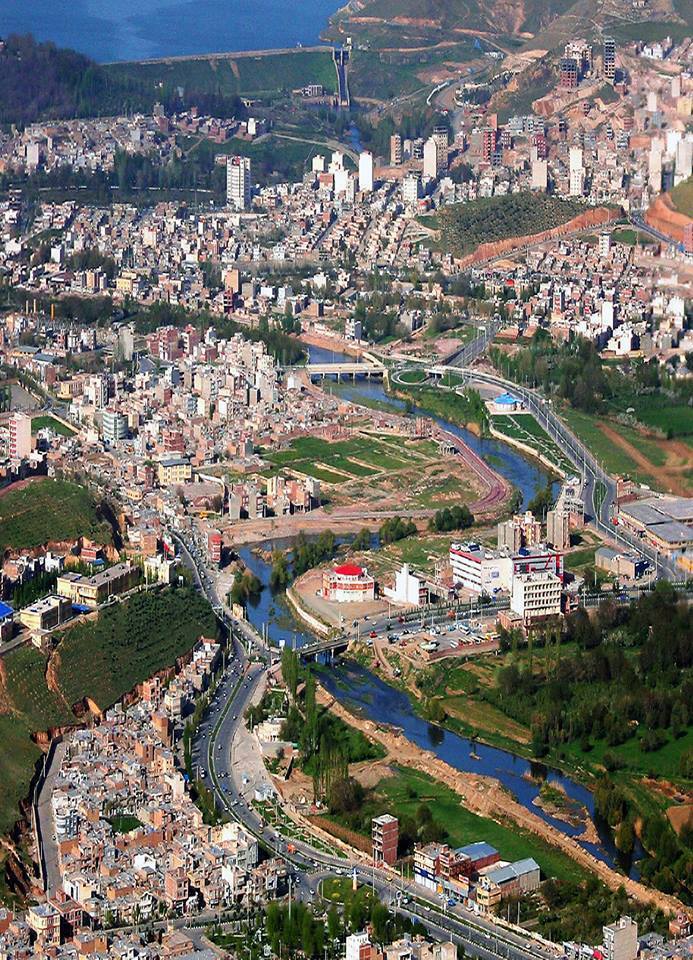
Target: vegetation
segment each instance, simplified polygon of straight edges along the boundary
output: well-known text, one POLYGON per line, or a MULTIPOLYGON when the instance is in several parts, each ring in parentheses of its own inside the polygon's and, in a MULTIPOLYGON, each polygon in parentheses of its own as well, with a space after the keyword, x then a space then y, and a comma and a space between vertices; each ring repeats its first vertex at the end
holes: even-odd
POLYGON ((261 581, 257 577, 252 571, 248 569, 242 570, 238 569, 235 574, 231 589, 229 592, 229 599, 231 604, 235 604, 244 605, 249 602, 258 597, 262 589, 261 581))
POLYGON ((414 403, 429 412, 442 417, 460 425, 477 424, 483 434, 487 426, 488 420, 487 409, 478 392, 471 388, 460 390, 450 391, 442 390, 436 387, 425 384, 409 386, 400 385, 399 393, 412 400, 412 408, 414 403))
POLYGON ((334 535, 331 531, 325 531, 313 540, 308 540, 303 531, 300 531, 293 544, 293 572, 297 576, 331 559, 334 554, 336 543, 334 535))
POLYGON ((41 119, 104 116, 140 111, 149 112, 158 99, 169 111, 183 110, 192 105, 197 105, 201 112, 227 117, 242 115, 243 107, 238 95, 219 92, 219 86, 206 90, 187 83, 181 98, 179 84, 151 84, 122 70, 109 70, 73 50, 57 48, 53 43, 38 43, 30 36, 11 35, 6 38, 4 49, 0 55, 0 123, 25 125, 41 119))
POLYGON ((432 531, 439 532, 447 532, 467 529, 474 524, 474 516, 466 505, 460 506, 456 505, 451 508, 446 507, 442 510, 437 511, 429 523, 429 527, 432 531))
POLYGON ((306 674, 302 701, 300 705, 296 699, 300 669, 297 653, 291 650, 284 652, 282 658, 282 674, 294 701, 282 726, 281 739, 298 743, 301 753, 301 762, 304 770, 313 780, 315 799, 331 795, 333 791, 347 789, 350 782, 348 771, 349 764, 382 757, 384 752, 381 746, 370 741, 359 731, 349 726, 316 702, 316 682, 314 674, 310 671, 306 674))
POLYGON ((65 634, 59 646, 58 683, 67 703, 73 705, 87 696, 103 710, 138 683, 162 669, 175 663, 176 659, 188 651, 200 636, 215 637, 217 633, 216 620, 208 603, 196 592, 187 588, 175 588, 159 592, 151 591, 136 594, 125 602, 112 605, 101 612, 98 619, 80 623, 65 634))
POLYGON ((8 488, 0 499, 0 552, 13 548, 30 548, 52 541, 74 540, 83 536, 100 543, 110 543, 113 535, 105 506, 97 503, 86 488, 72 482, 40 478, 19 489, 8 488))
POLYGON ((32 417, 31 428, 33 436, 43 429, 48 428, 55 433, 66 437, 73 436, 76 431, 50 415, 32 417))
POLYGON ((630 789, 630 777, 648 772, 658 775, 658 755, 671 746, 663 772, 673 780, 689 781, 692 773, 685 744, 691 723, 690 706, 693 696, 693 613, 666 583, 625 609, 605 602, 593 621, 582 607, 567 618, 567 641, 575 646, 575 652, 562 656, 559 639, 546 641, 549 652, 535 671, 530 650, 498 671, 495 688, 486 694, 490 701, 509 716, 531 728, 533 754, 541 757, 552 751, 576 751, 587 759, 598 746, 603 766, 612 773, 602 776, 595 790, 595 809, 615 831, 617 843, 624 852, 632 851, 632 826, 644 817, 641 839, 647 855, 640 868, 644 878, 662 890, 689 899, 687 875, 690 859, 684 845, 690 842, 691 832, 678 839, 661 813, 640 809, 639 796, 630 789))
POLYGON ((578 203, 544 195, 522 193, 481 199, 446 207, 438 214, 443 246, 456 256, 461 256, 474 250, 480 243, 502 240, 510 237, 531 235, 559 226, 582 212, 582 207, 578 203))
POLYGON ((389 544, 403 539, 417 533, 417 527, 413 520, 403 520, 400 516, 395 516, 384 521, 379 530, 379 536, 381 544, 389 544))

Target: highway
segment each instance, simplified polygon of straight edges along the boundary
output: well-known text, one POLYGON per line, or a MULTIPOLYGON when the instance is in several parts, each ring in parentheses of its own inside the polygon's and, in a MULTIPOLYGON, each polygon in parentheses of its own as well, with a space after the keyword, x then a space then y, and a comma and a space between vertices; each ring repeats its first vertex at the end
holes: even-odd
POLYGON ((444 900, 392 871, 374 868, 363 860, 352 860, 327 853, 299 840, 293 839, 291 853, 284 837, 264 822, 251 803, 255 788, 268 781, 257 740, 244 724, 244 715, 249 705, 258 698, 265 684, 269 651, 261 646, 259 635, 255 634, 251 641, 255 648, 251 657, 241 641, 249 639, 247 633, 238 637, 239 622, 232 622, 219 602, 212 579, 196 546, 175 533, 183 558, 194 571, 197 585, 205 594, 230 633, 226 668, 197 731, 192 750, 193 765, 203 781, 214 793, 217 806, 251 832, 269 854, 284 857, 292 870, 296 895, 310 902, 317 893, 319 881, 326 876, 356 874, 361 884, 371 884, 382 900, 396 910, 421 922, 436 938, 449 939, 464 946, 468 955, 485 960, 500 958, 507 960, 554 960, 557 955, 548 944, 528 934, 521 934, 493 919, 478 916, 458 905, 448 908, 444 900))

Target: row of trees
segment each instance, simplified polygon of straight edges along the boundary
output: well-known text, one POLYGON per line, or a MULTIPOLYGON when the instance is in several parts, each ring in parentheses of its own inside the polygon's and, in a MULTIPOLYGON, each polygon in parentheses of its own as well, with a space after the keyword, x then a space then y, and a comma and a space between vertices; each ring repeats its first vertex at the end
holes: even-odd
POLYGON ((439 532, 448 532, 467 529, 473 525, 475 521, 474 515, 472 514, 467 505, 456 505, 452 507, 446 507, 436 512, 429 522, 429 526, 432 531, 439 532))
POLYGON ((396 516, 386 520, 381 526, 379 532, 379 536, 381 544, 389 544, 413 535, 417 533, 417 527, 413 520, 403 518, 396 516))

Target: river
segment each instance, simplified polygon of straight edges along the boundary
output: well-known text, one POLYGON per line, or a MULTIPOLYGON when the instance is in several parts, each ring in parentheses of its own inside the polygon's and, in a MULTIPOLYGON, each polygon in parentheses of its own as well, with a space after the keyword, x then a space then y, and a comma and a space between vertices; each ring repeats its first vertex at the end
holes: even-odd
MULTIPOLYGON (((399 728, 409 740, 461 771, 491 776, 507 787, 524 807, 568 836, 578 837, 584 829, 547 813, 534 804, 543 779, 563 789, 568 799, 585 808, 594 819, 594 804, 591 791, 557 770, 533 763, 508 751, 471 741, 426 721, 416 714, 406 693, 388 684, 367 669, 350 661, 341 661, 320 676, 327 690, 351 710, 379 724, 389 724, 399 728)), ((314 638, 294 618, 282 597, 273 595, 269 588, 270 564, 248 547, 239 550, 239 555, 266 587, 248 610, 248 619, 260 630, 267 624, 270 640, 277 645, 291 644, 299 646, 314 638)), ((547 482, 547 474, 502 441, 481 439, 469 431, 436 417, 439 424, 459 436, 521 491, 526 502, 547 482)), ((599 845, 584 841, 577 841, 597 858, 613 867, 624 869, 636 880, 639 874, 636 862, 625 863, 613 845, 607 828, 595 821, 601 841, 599 845)), ((358 401, 359 397, 385 402, 402 410, 404 403, 387 395, 380 383, 359 379, 332 386, 340 394, 358 401)), ((311 346, 309 359, 322 363, 337 362, 351 358, 311 346)), ((286 540, 272 544, 286 550, 290 545, 286 540)))

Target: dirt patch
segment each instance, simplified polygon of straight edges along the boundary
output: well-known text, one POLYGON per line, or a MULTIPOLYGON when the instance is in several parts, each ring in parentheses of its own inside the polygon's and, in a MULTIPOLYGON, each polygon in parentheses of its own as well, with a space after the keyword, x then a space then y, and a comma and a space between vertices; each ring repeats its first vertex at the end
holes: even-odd
POLYGON ((693 825, 693 803, 683 804, 669 807, 666 812, 668 818, 674 830, 678 836, 686 825, 693 825))
POLYGON ((670 237, 679 243, 683 242, 685 225, 690 222, 690 217, 675 210, 669 196, 665 194, 657 198, 647 211, 645 217, 646 222, 651 226, 670 237))
MULTIPOLYGON (((677 495, 686 497, 690 495, 690 490, 685 478, 678 475, 677 470, 681 468, 670 463, 664 467, 655 466, 640 450, 620 435, 617 430, 604 423, 599 423, 599 429, 608 439, 627 453, 636 464, 649 474, 664 488, 677 495)), ((688 461, 688 468, 690 468, 691 453, 687 449, 684 459, 688 461)), ((664 448, 661 443, 657 445, 670 457, 671 447, 664 448)), ((684 444, 679 445, 685 448, 684 444)))

